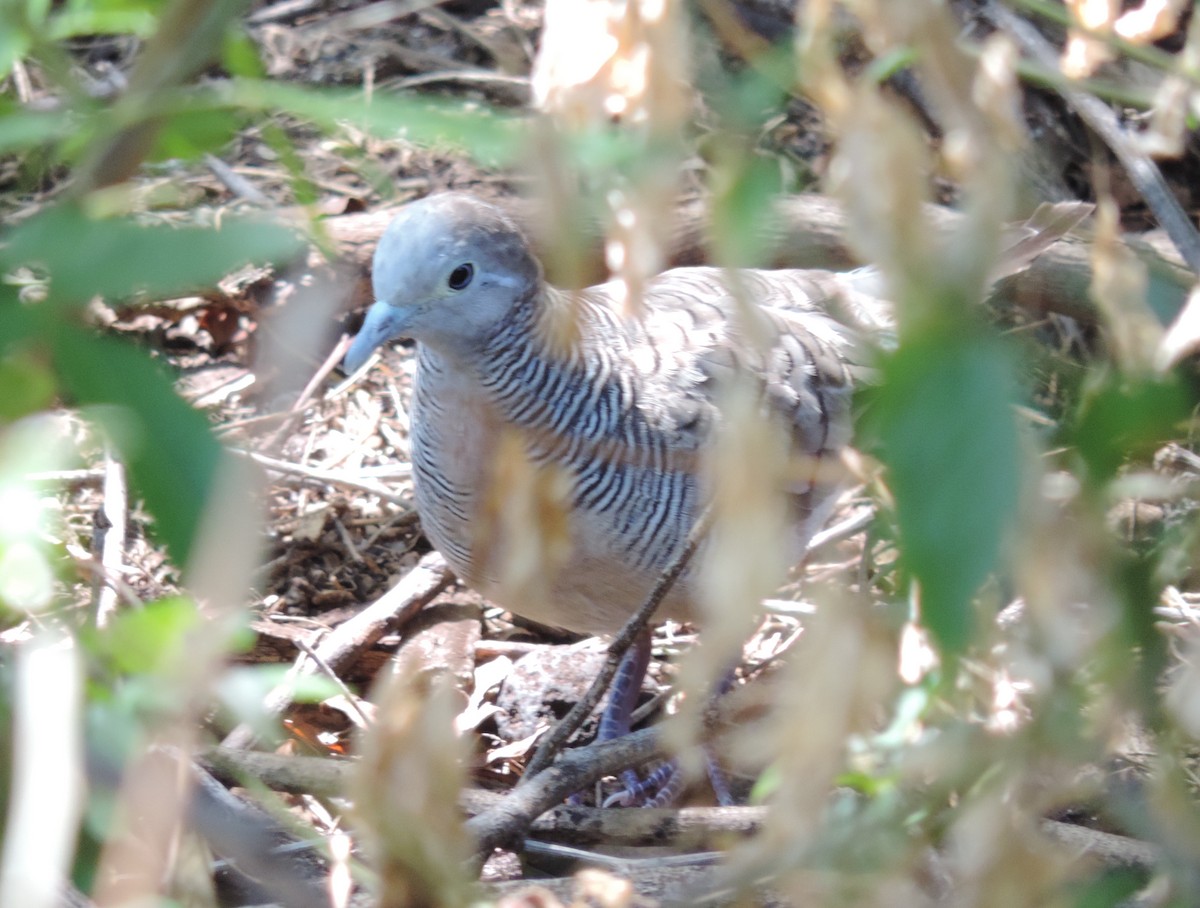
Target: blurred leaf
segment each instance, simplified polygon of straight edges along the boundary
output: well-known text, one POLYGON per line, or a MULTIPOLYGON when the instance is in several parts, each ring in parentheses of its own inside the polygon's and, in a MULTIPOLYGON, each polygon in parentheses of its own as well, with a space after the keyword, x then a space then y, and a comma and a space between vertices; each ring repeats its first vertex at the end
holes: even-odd
POLYGON ((883 379, 872 411, 866 414, 879 438, 895 498, 903 562, 920 583, 923 622, 946 654, 960 653, 967 645, 972 631, 972 596, 994 566, 1003 537, 1015 514, 1019 480, 1018 441, 1013 412, 1014 385, 1009 354, 995 341, 969 330, 932 332, 909 338, 883 365, 883 379))
POLYGON ((294 674, 289 664, 247 666, 231 669, 223 674, 219 684, 219 694, 224 703, 243 721, 262 717, 264 701, 276 687, 286 684, 291 702, 302 703, 318 703, 341 694, 342 690, 331 680, 323 675, 294 674))
MULTIPOLYGON (((39 611, 52 607, 62 591, 57 574, 63 555, 62 548, 51 541, 50 498, 39 483, 31 481, 30 473, 63 469, 72 459, 63 419, 56 415, 39 413, 8 424, 0 424, 0 610, 39 611)), ((4 388, 0 384, 0 400, 4 395, 4 388)))
POLYGON ((702 88, 722 122, 723 130, 714 134, 717 138, 724 132, 733 132, 752 139, 758 136, 766 120, 777 115, 788 99, 790 86, 794 84, 798 62, 796 52, 791 42, 783 41, 755 57, 752 66, 736 73, 712 60, 701 61, 698 78, 702 88))
POLYGON ((767 803, 781 788, 783 783, 782 766, 776 762, 766 767, 755 782, 748 799, 748 803, 752 805, 759 805, 767 803))
POLYGON ((228 100, 248 110, 270 111, 281 110, 328 127, 347 122, 372 134, 387 138, 404 137, 421 144, 448 144, 464 149, 483 164, 496 165, 514 161, 523 147, 527 123, 524 117, 502 112, 477 102, 452 102, 374 94, 368 100, 360 90, 313 90, 276 82, 235 80, 228 88, 228 100))
POLYGON ((1111 868, 1092 879, 1072 884, 1072 904, 1077 908, 1116 908, 1116 906, 1132 904, 1135 900, 1131 898, 1150 881, 1146 871, 1129 868, 1111 868))
MULTIPOLYGON (((31 37, 25 30, 15 27, 11 20, 7 22, 0 20, 3 25, 0 29, 0 79, 6 78, 11 71, 14 64, 28 54, 31 46, 31 37)), ((7 143, 4 139, 0 139, 0 148, 4 147, 7 143)))
POLYGON ((1163 586, 1156 573, 1157 560, 1150 556, 1131 555, 1118 561, 1114 575, 1121 602, 1121 619, 1120 632, 1109 655, 1116 665, 1106 676, 1111 681, 1129 673, 1134 683, 1133 695, 1141 711, 1142 719, 1150 730, 1159 730, 1162 717, 1162 701, 1159 695, 1159 685, 1167 669, 1168 649, 1166 637, 1159 631, 1157 614, 1145 604, 1158 601, 1163 586))
POLYGON ((146 604, 143 608, 121 610, 106 630, 97 634, 94 651, 105 657, 114 671, 121 674, 144 674, 164 676, 173 674, 175 666, 186 657, 189 634, 203 620, 194 601, 181 597, 170 597, 146 604))
POLYGON ((46 551, 32 541, 24 540, 5 541, 0 539, 0 608, 21 612, 41 611, 52 604, 55 591, 55 574, 53 565, 46 551))
POLYGON ((188 160, 197 158, 206 153, 217 151, 230 143, 243 120, 236 111, 229 109, 208 108, 182 111, 166 120, 157 137, 156 145, 148 158, 153 161, 176 159, 188 160))
POLYGON ((297 205, 306 206, 315 204, 320 197, 320 193, 316 186, 307 176, 304 160, 299 153, 295 144, 287 133, 274 122, 265 122, 261 130, 261 138, 278 157, 279 161, 287 171, 289 184, 297 205))
POLYGON ((10 231, 0 251, 0 269, 11 270, 21 265, 39 265, 49 273, 52 299, 60 302, 83 303, 98 294, 113 299, 125 299, 139 292, 165 298, 215 284, 219 279, 245 264, 283 261, 297 254, 304 245, 298 231, 265 220, 224 219, 217 228, 193 227, 144 226, 129 218, 93 219, 73 205, 63 204, 52 208, 10 231))
POLYGON ((49 22, 45 37, 54 42, 83 36, 98 35, 132 35, 144 38, 153 34, 157 26, 158 19, 154 12, 140 4, 130 4, 125 8, 103 8, 98 5, 92 8, 69 9, 52 17, 49 22))
POLYGON ((40 25, 44 23, 54 3, 54 0, 24 0, 24 2, 19 4, 25 14, 26 21, 31 24, 40 25))
POLYGON ((42 363, 29 355, 18 354, 0 358, 0 426, 32 413, 49 407, 53 402, 56 389, 55 375, 42 363))
POLYGON ((775 209, 773 202, 781 187, 778 164, 770 158, 751 152, 744 152, 737 163, 717 171, 725 180, 715 188, 712 221, 714 249, 718 250, 723 264, 740 267, 760 265, 763 257, 769 250, 764 241, 767 224, 775 209))
POLYGON ((894 787, 894 781, 886 778, 878 778, 862 771, 851 770, 838 775, 836 785, 852 790, 868 797, 874 797, 894 787))
POLYGON ((177 563, 186 565, 221 450, 210 429, 207 419, 175 394, 171 381, 144 353, 118 341, 93 335, 64 325, 50 340, 62 384, 78 404, 97 408, 88 414, 106 428, 128 469, 131 485, 144 500, 154 519, 155 534, 165 543, 177 563))
POLYGON ((1179 435, 1178 424, 1189 415, 1190 404, 1186 393, 1174 376, 1130 376, 1108 371, 1096 377, 1086 391, 1074 425, 1069 432, 1068 440, 1077 446, 1088 468, 1088 479, 1098 483, 1106 481, 1129 459, 1149 455, 1164 442, 1179 435))
MULTIPOLYGON (((0 101, 0 153, 10 153, 35 147, 59 138, 66 134, 72 127, 72 116, 64 110, 41 111, 14 110, 11 105, 0 101)), ((0 36, 0 54, 4 53, 2 43, 4 39, 0 36)))
POLYGON ((0 285, 0 355, 4 355, 28 339, 37 336, 39 324, 38 311, 21 303, 14 287, 0 285))
POLYGON ((226 71, 232 76, 253 79, 265 78, 266 73, 256 45, 245 32, 235 28, 227 32, 222 45, 221 60, 226 71))
POLYGON ((867 67, 866 76, 869 80, 881 84, 906 69, 914 66, 920 62, 920 56, 915 47, 905 45, 894 48, 876 59, 867 67))

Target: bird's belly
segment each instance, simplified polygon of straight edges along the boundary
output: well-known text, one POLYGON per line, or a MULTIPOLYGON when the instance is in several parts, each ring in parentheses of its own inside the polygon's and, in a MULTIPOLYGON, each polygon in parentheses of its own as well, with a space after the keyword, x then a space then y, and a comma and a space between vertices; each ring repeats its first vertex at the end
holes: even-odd
MULTIPOLYGON (((492 474, 485 469, 470 477, 461 471, 433 483, 416 471, 416 501, 426 535, 462 579, 498 605, 532 620, 586 634, 612 634, 645 601, 662 571, 639 563, 633 553, 621 551, 620 530, 607 515, 597 515, 584 509, 568 507, 566 552, 561 558, 548 557, 539 560, 537 568, 546 583, 539 591, 527 583, 512 584, 502 559, 520 557, 516 552, 522 545, 537 546, 535 527, 504 526, 489 509, 487 504, 505 499, 503 490, 491 490, 492 474), (463 516, 449 510, 445 502, 445 486, 450 480, 469 491, 463 516)), ((690 575, 685 575, 655 613, 658 620, 687 620, 691 614, 690 575)), ((474 450, 495 450, 480 432, 466 432, 460 437, 462 443, 474 441, 482 444, 474 450)))
MULTIPOLYGON (((545 616, 529 615, 535 619, 564 626, 581 633, 606 634, 615 632, 647 599, 663 572, 656 567, 649 567, 612 543, 620 534, 607 515, 596 515, 583 509, 572 513, 570 553, 553 578, 547 603, 549 614, 545 616)), ((688 571, 675 584, 655 613, 655 622, 670 619, 680 621, 690 620, 693 612, 691 571, 688 571)), ((663 539, 664 548, 669 547, 675 539, 663 539)))

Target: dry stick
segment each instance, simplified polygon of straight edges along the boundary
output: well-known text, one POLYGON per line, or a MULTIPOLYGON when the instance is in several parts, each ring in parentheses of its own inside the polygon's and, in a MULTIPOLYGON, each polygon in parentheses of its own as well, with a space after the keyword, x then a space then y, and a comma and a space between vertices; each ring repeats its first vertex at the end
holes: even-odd
POLYGON ((96 622, 99 627, 106 627, 116 614, 118 595, 117 581, 123 578, 123 567, 127 537, 128 493, 123 463, 116 458, 112 450, 105 450, 103 497, 100 513, 107 524, 103 533, 103 540, 99 554, 102 567, 96 601, 96 622))
MULTIPOLYGON (((769 807, 743 807, 618 810, 584 807, 554 806, 580 786, 579 779, 611 775, 629 755, 616 745, 632 741, 639 754, 646 741, 652 743, 651 728, 615 741, 574 749, 549 771, 516 794, 470 789, 463 791, 458 802, 464 811, 477 816, 468 824, 485 831, 496 828, 501 814, 511 814, 515 809, 536 817, 529 830, 580 844, 599 842, 624 845, 669 844, 693 846, 723 835, 752 835, 763 826, 769 807)), ((251 777, 272 790, 329 797, 341 796, 354 764, 321 758, 239 751, 212 746, 196 753, 198 762, 221 780, 239 785, 251 777)), ((1043 818, 1039 825, 1041 832, 1058 843, 1097 858, 1107 866, 1154 867, 1161 858, 1161 849, 1154 843, 1043 818)))
POLYGON ((711 508, 706 508, 690 531, 685 545, 661 574, 656 584, 643 604, 629 619, 610 643, 605 664, 587 692, 541 743, 530 761, 518 786, 524 785, 534 776, 543 771, 600 701, 612 680, 622 657, 647 625, 662 601, 686 568, 711 524, 711 508))
POLYGON ((257 10, 246 17, 246 22, 251 25, 259 25, 297 16, 315 10, 323 4, 318 0, 284 0, 284 2, 274 4, 257 10))
POLYGON ((223 185, 238 197, 256 206, 267 207, 271 204, 270 199, 248 180, 237 173, 223 161, 211 154, 204 154, 204 162, 223 185))
MULTIPOLYGON (((598 843, 630 845, 675 845, 694 848, 720 836, 748 835, 758 831, 766 817, 766 807, 649 808, 625 810, 560 805, 562 798, 552 785, 537 783, 541 790, 521 793, 547 800, 552 806, 539 815, 529 831, 577 844, 598 843)), ((274 791, 328 798, 342 797, 356 764, 324 758, 238 750, 213 746, 197 751, 195 761, 220 780, 231 785, 245 785, 251 779, 274 791)), ((467 816, 481 816, 497 811, 506 811, 514 801, 511 793, 468 788, 460 793, 458 804, 467 816)), ((601 774, 610 775, 624 755, 611 749, 596 753, 603 745, 591 745, 571 751, 582 764, 592 764, 601 774)), ((575 780, 561 777, 558 783, 568 795, 575 780)))
MULTIPOLYGON (((1057 86, 1056 90, 1090 127, 1109 147, 1127 172, 1131 180, 1193 273, 1200 275, 1200 237, 1177 200, 1167 186, 1158 167, 1150 157, 1140 150, 1121 127, 1112 109, 1099 99, 1064 83, 1057 86)), ((1035 27, 1009 10, 990 0, 984 5, 984 14, 996 27, 1012 36, 1024 51, 1048 71, 1057 71, 1057 52, 1035 27)))
POLYGON ((812 553, 826 545, 846 539, 853 536, 871 524, 875 518, 876 510, 873 505, 866 505, 855 510, 845 519, 814 534, 808 546, 807 553, 812 553))
POLYGON ((372 720, 365 712, 361 706, 360 697, 354 693, 331 666, 327 663, 318 650, 304 639, 296 639, 296 647, 311 659, 320 673, 324 675, 337 687, 349 707, 358 717, 361 729, 371 727, 372 720))
MULTIPOLYGON (((778 199, 760 225, 763 248, 769 251, 768 267, 840 269, 860 264, 848 248, 846 219, 840 205, 830 198, 813 193, 778 199)), ((1024 271, 1005 280, 998 297, 1036 315, 1054 311, 1092 325, 1099 318, 1089 296, 1091 265, 1088 246, 1064 239, 1045 252, 1024 271)), ((322 223, 340 258, 366 273, 379 238, 397 209, 385 208, 367 212, 333 216, 322 223)), ((668 265, 672 267, 708 264, 706 237, 711 235, 709 201, 698 197, 680 204, 668 245, 668 265)), ((1173 310, 1181 309, 1193 279, 1177 262, 1178 254, 1170 242, 1156 231, 1126 238, 1130 248, 1161 275, 1170 294, 1169 303, 1173 310)), ((596 284, 607 279, 599 224, 585 240, 586 280, 596 284)), ((501 204, 530 234, 536 250, 544 253, 535 230, 537 203, 506 197, 501 204)), ((939 236, 952 235, 961 228, 964 214, 933 204, 924 206, 925 214, 939 236)))
POLYGON ((297 399, 292 405, 287 418, 269 435, 263 440, 262 448, 269 450, 276 448, 284 437, 291 432, 294 424, 304 416, 307 403, 344 356, 353 339, 347 335, 342 335, 337 343, 303 389, 297 399))
MULTIPOLYGON (((390 628, 407 621, 451 581, 452 576, 441 555, 435 552, 427 555, 390 590, 374 603, 340 625, 320 642, 315 649, 321 660, 334 670, 340 669, 352 656, 372 645, 390 628)), ((303 652, 293 665, 285 682, 271 691, 264 703, 264 712, 277 715, 290 703, 294 678, 316 674, 321 668, 303 652)), ((248 748, 256 741, 256 734, 249 726, 241 725, 234 729, 222 743, 227 747, 248 748)))
MULTIPOLYGON (((561 755, 555 763, 534 777, 528 776, 494 807, 468 821, 465 827, 477 844, 476 858, 486 857, 494 848, 517 843, 527 835, 533 824, 542 814, 560 804, 567 796, 627 767, 643 763, 663 755, 660 737, 656 728, 645 728, 606 742, 573 749, 561 755)), ((727 701, 720 701, 706 708, 703 722, 706 735, 718 734, 734 724, 740 714, 737 706, 727 701)), ((708 527, 707 510, 689 538, 689 543, 697 543, 708 527)), ((575 813, 577 808, 565 807, 567 814, 575 813)))
POLYGON ((1039 825, 1041 832, 1053 840, 1081 853, 1095 857, 1108 867, 1131 867, 1152 870, 1161 863, 1163 852, 1160 847, 1152 843, 1069 823, 1044 818, 1039 825))
POLYGON ((316 482, 342 487, 364 492, 397 504, 403 502, 403 496, 384 485, 357 479, 353 475, 286 461, 255 452, 231 447, 233 454, 248 458, 272 471, 287 475, 292 475, 316 482))
POLYGON ((241 872, 252 878, 268 892, 276 902, 289 908, 327 908, 330 900, 324 895, 323 874, 314 863, 299 859, 280 848, 284 842, 293 843, 299 841, 259 806, 235 796, 201 767, 191 764, 189 768, 194 786, 188 806, 189 821, 217 855, 234 863, 241 872))
POLYGON ((104 479, 107 474, 105 468, 101 467, 47 471, 32 472, 24 474, 22 481, 30 483, 92 484, 104 479))
POLYGON ((571 794, 587 787, 607 775, 613 774, 629 766, 646 762, 661 754, 661 744, 657 729, 645 728, 613 740, 566 752, 551 766, 532 777, 527 773, 520 784, 509 793, 497 807, 471 819, 464 825, 476 844, 476 855, 483 858, 495 849, 522 840, 536 818, 571 794))

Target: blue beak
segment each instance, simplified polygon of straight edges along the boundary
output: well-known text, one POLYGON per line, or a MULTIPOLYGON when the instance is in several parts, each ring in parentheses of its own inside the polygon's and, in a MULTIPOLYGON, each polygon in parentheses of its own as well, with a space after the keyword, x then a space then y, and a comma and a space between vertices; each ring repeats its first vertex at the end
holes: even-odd
POLYGON ((369 309, 361 329, 354 339, 343 361, 343 371, 349 375, 358 371, 378 346, 394 338, 404 334, 405 313, 383 301, 377 301, 369 309))

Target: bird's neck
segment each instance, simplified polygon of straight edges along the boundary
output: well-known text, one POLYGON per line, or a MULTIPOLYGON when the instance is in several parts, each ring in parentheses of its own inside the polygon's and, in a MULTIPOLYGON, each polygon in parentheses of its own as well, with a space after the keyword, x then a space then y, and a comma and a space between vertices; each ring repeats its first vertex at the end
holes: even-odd
POLYGON ((539 291, 512 308, 505 320, 483 343, 476 361, 480 367, 490 373, 499 365, 516 361, 536 361, 549 369, 578 360, 581 349, 585 313, 570 294, 544 284, 539 291))

